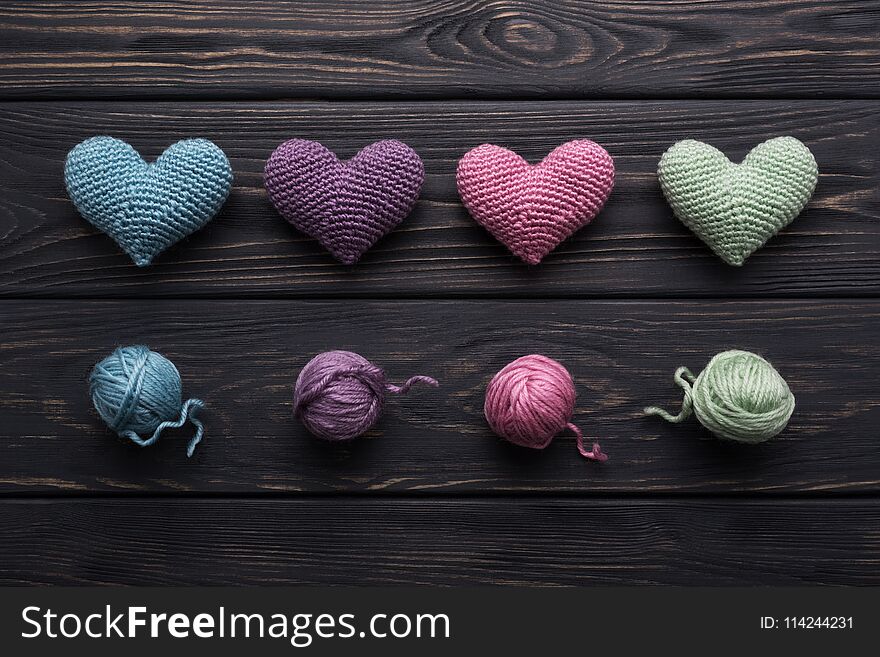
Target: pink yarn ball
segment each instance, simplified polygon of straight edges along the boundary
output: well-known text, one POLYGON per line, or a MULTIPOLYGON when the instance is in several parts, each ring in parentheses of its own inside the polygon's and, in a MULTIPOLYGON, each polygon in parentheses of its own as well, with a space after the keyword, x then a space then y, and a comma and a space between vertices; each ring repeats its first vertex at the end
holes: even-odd
POLYGON ((496 434, 517 445, 540 450, 548 446, 556 435, 569 428, 575 435, 579 452, 586 458, 599 461, 607 460, 598 443, 594 443, 590 452, 585 448, 582 433, 571 421, 575 406, 576 392, 571 375, 563 365, 553 359, 540 355, 528 355, 519 358, 507 365, 494 376, 487 387, 484 410, 485 416, 491 428, 496 434))

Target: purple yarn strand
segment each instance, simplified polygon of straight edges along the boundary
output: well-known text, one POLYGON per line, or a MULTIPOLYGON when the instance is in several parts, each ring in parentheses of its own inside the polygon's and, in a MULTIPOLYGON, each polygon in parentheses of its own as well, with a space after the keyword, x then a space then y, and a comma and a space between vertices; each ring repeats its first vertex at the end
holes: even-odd
POLYGON ((412 377, 406 381, 399 387, 389 383, 386 384, 386 390, 394 394, 404 394, 408 392, 413 385, 421 383, 434 387, 438 387, 439 383, 433 378, 426 376, 417 375, 412 377))

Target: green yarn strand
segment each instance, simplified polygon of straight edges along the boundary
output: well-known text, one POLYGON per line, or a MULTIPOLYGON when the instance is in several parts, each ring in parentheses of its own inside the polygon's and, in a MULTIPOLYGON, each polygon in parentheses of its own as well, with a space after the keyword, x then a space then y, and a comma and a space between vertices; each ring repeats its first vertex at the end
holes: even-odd
POLYGON ((644 412, 649 415, 657 415, 670 422, 679 423, 695 414, 699 422, 720 439, 750 444, 761 443, 777 435, 786 427, 795 407, 795 399, 786 382, 767 360, 747 351, 731 350, 717 354, 696 378, 686 367, 677 368, 674 379, 685 392, 681 410, 676 416, 658 407, 645 407, 644 412))
POLYGON ((681 410, 677 415, 673 415, 661 408, 654 406, 645 408, 644 413, 650 415, 657 415, 669 422, 674 423, 679 423, 690 417, 693 413, 693 409, 692 386, 695 381, 695 377, 687 367, 679 367, 674 374, 674 381, 684 390, 684 396, 681 410))

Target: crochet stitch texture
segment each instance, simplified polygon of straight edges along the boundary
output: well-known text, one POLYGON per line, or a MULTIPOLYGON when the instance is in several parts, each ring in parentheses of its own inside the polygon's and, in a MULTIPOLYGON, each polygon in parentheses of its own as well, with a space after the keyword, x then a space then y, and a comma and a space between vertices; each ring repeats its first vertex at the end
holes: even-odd
POLYGON ((217 214, 228 196, 233 178, 229 161, 219 147, 206 139, 188 139, 173 144, 152 164, 145 162, 133 147, 121 140, 106 136, 97 136, 80 143, 69 152, 65 166, 65 181, 68 194, 81 215, 93 225, 113 238, 138 266, 148 266, 156 256, 183 238, 201 228, 217 214))
POLYGON ((615 171, 613 160, 606 150, 593 141, 584 139, 567 142, 557 147, 537 165, 532 165, 514 152, 498 146, 486 144, 474 148, 462 157, 457 168, 457 187, 463 203, 473 217, 514 254, 529 264, 537 264, 560 243, 593 219, 600 212, 613 188, 615 171))
POLYGON ((271 201, 282 216, 299 230, 316 239, 338 260, 346 264, 354 264, 381 238, 402 222, 415 206, 424 180, 424 166, 418 154, 404 143, 394 140, 379 141, 367 146, 345 163, 340 161, 334 153, 318 142, 298 139, 292 139, 278 146, 267 161, 265 168, 265 185, 271 201))
POLYGON ((812 154, 804 144, 792 137, 778 137, 764 142, 752 149, 740 165, 731 163, 721 151, 705 143, 693 140, 680 141, 667 150, 659 161, 658 172, 661 187, 677 218, 689 228, 728 264, 738 266, 780 230, 792 222, 807 204, 812 195, 818 180, 817 164, 812 154))

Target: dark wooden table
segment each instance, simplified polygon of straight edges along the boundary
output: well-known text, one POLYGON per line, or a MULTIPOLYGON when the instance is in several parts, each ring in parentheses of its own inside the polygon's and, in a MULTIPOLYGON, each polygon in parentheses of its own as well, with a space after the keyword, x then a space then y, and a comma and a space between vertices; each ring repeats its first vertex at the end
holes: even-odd
POLYGON ((200 2, 3 2, 0 13, 0 584, 694 584, 880 584, 880 2, 819 0, 648 2, 465 2, 457 0, 262 2, 207 0, 200 2), (150 160, 179 137, 204 136, 224 148, 235 170, 235 188, 219 218, 142 270, 75 213, 63 187, 63 160, 70 147, 95 133, 123 137, 150 160), (728 268, 673 218, 659 191, 654 169, 663 150, 681 137, 707 140, 737 159, 765 138, 788 134, 807 142, 820 163, 820 183, 808 210, 741 269, 728 268), (275 215, 262 186, 262 166, 276 144, 294 136, 320 140, 345 158, 378 138, 399 138, 424 158, 428 178, 415 213, 353 268, 342 266, 275 215), (535 268, 519 263, 470 219, 455 194, 454 165, 466 150, 485 141, 506 145, 535 162, 559 142, 589 136, 609 149, 618 167, 618 185, 602 216, 535 268), (681 398, 670 377, 678 364, 700 369, 714 353, 734 346, 763 353, 780 369, 797 395, 798 408, 788 429, 772 443, 742 450, 707 440, 695 419, 677 427, 640 415, 646 402, 676 407, 681 398), (180 438, 144 451, 115 440, 90 408, 86 383, 89 368, 115 346, 143 342, 170 357, 183 373, 186 393, 206 399, 207 440, 188 461, 180 438), (341 447, 311 439, 291 415, 295 374, 317 352, 334 348, 355 349, 400 377, 421 372, 441 379, 442 389, 391 402, 386 418, 363 440, 341 447), (533 351, 555 357, 571 368, 580 393, 575 421, 612 456, 603 466, 581 460, 566 435, 542 453, 514 448, 491 435, 482 418, 483 391, 492 374, 514 357, 533 351))

